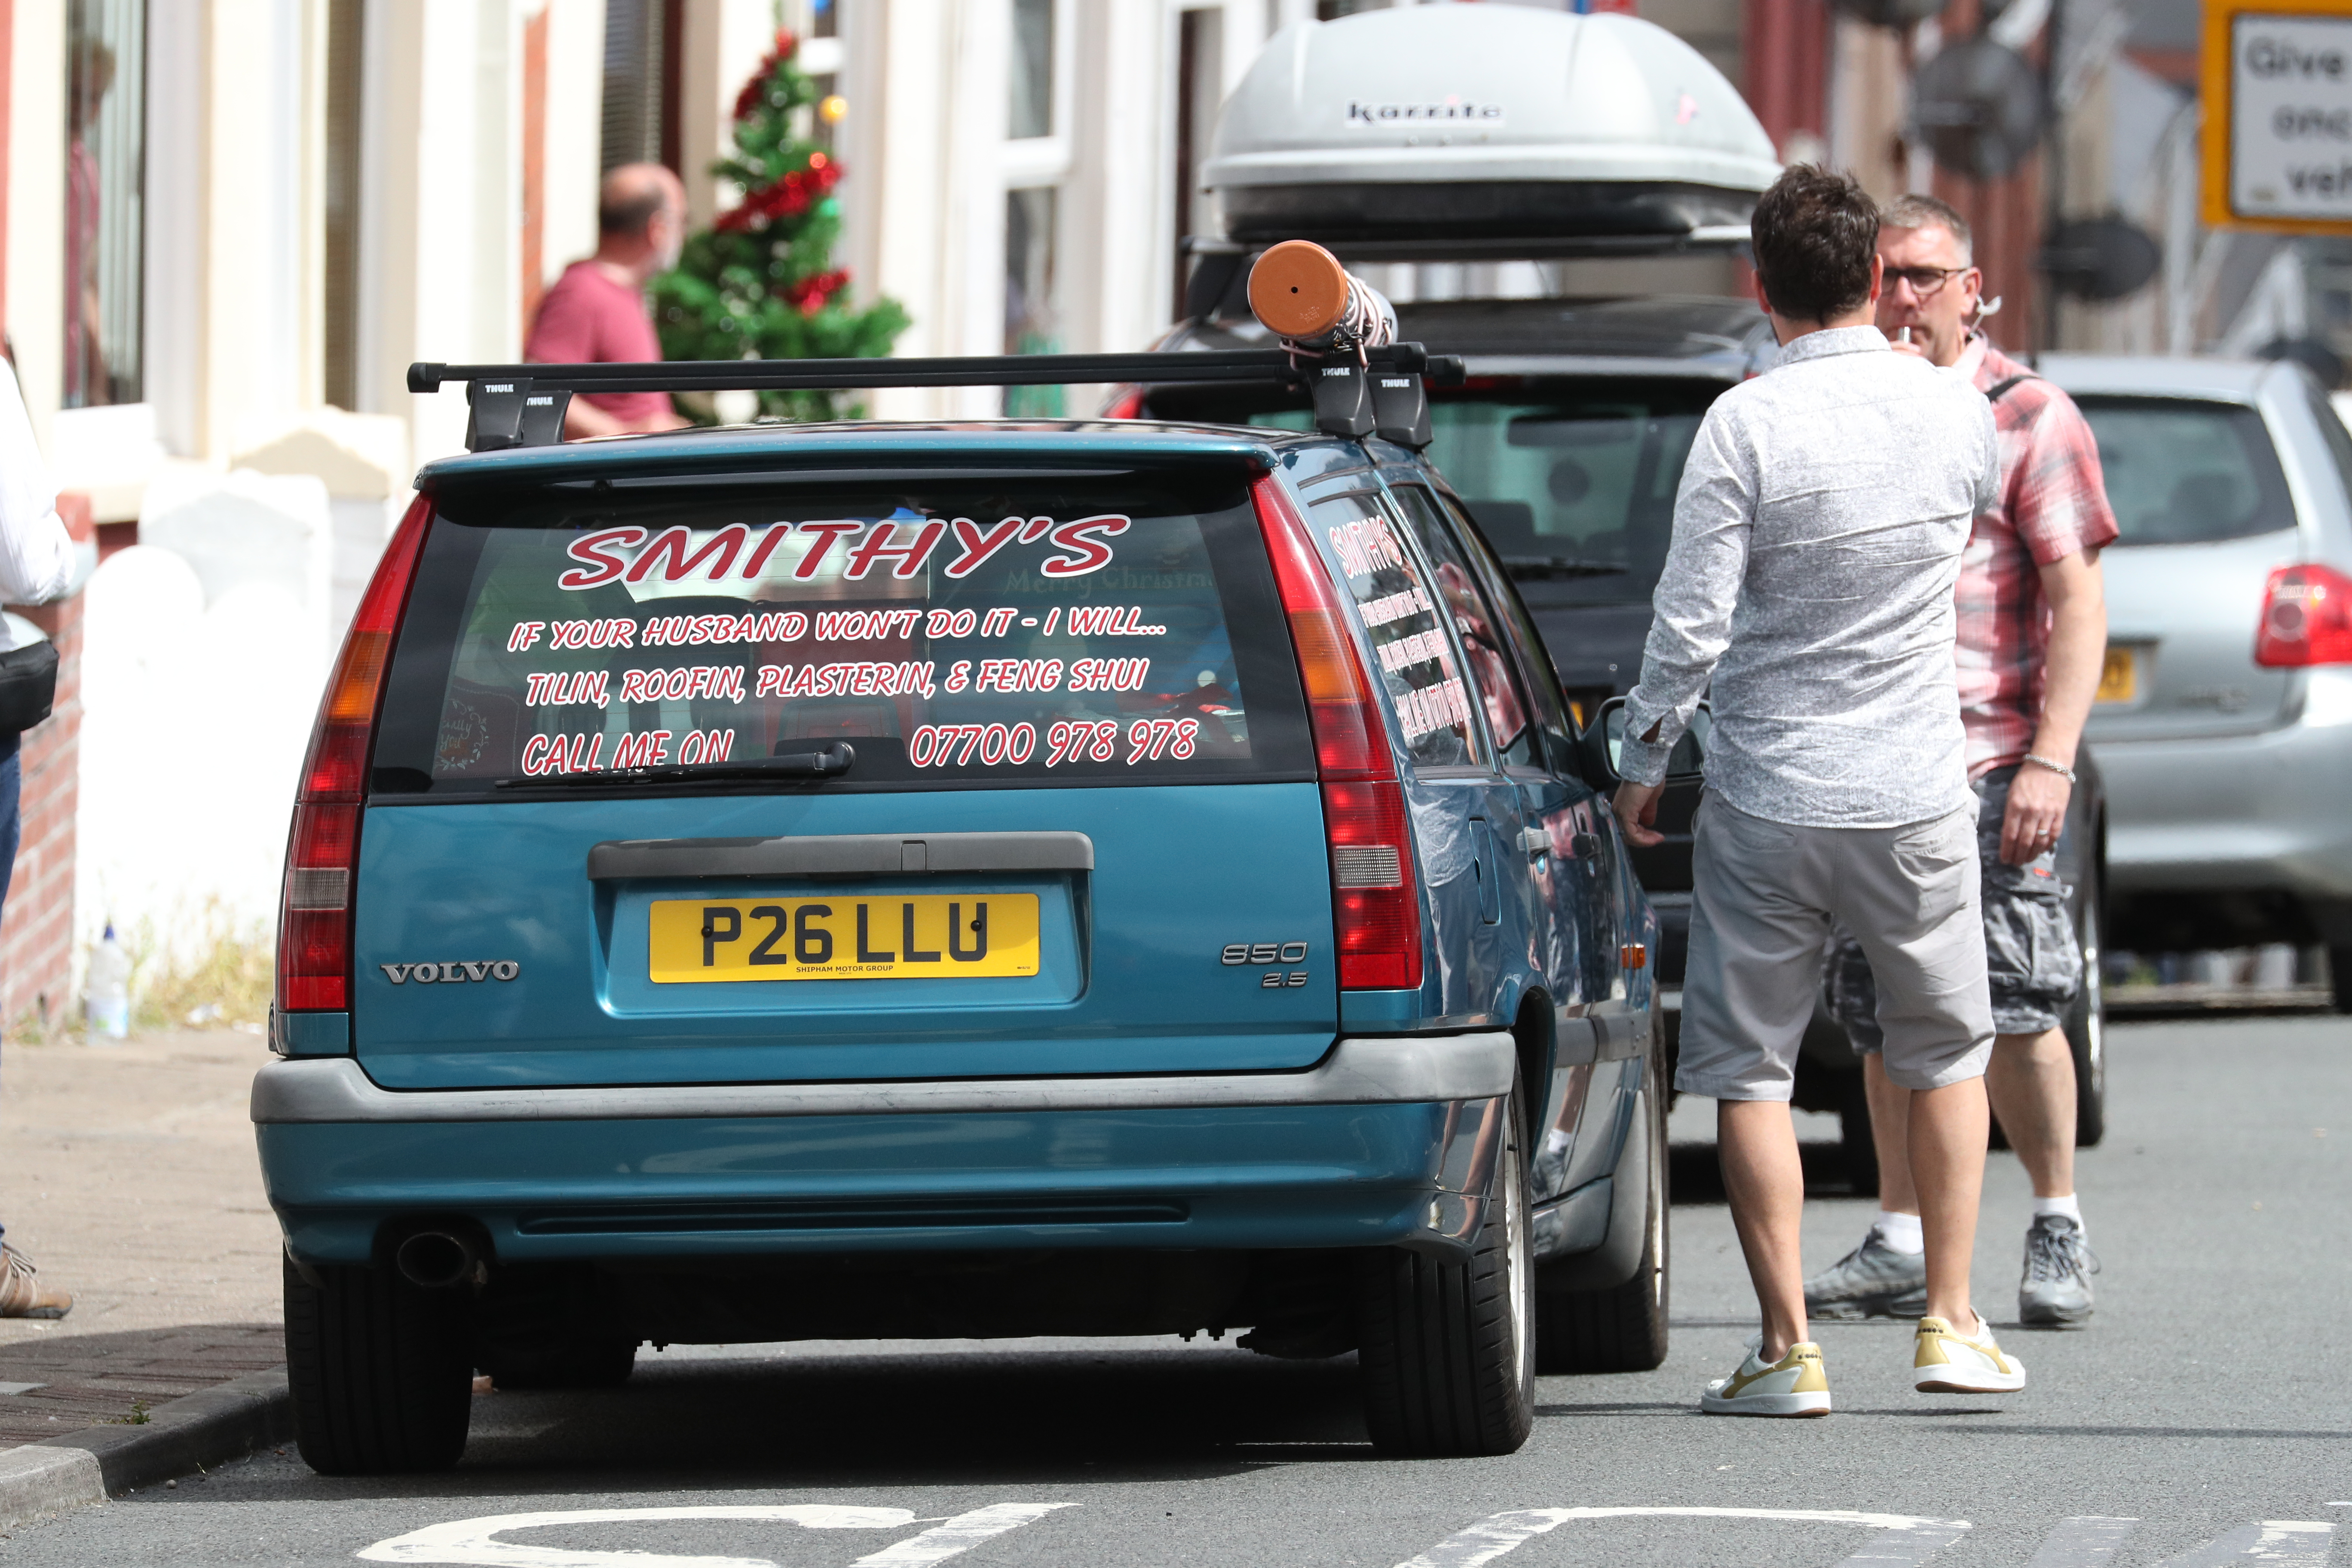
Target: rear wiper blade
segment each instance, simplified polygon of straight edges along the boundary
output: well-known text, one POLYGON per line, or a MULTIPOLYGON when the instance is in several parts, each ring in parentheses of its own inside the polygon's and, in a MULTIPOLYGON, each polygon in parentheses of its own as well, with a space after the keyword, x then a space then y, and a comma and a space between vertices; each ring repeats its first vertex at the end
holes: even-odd
POLYGON ((1630 569, 1624 564, 1591 560, 1559 557, 1505 556, 1504 563, 1508 573, 1516 579, 1574 578, 1603 575, 1624 574, 1630 569))
POLYGON ((856 752, 847 742, 837 742, 819 751, 716 763, 594 771, 535 777, 511 777, 499 780, 496 788, 564 787, 608 787, 617 785, 775 778, 825 779, 847 774, 856 763, 856 752))

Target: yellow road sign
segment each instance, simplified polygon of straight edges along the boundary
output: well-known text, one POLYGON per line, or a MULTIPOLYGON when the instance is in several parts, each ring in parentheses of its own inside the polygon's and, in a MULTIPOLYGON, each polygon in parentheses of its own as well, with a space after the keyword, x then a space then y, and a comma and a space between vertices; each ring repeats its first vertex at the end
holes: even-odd
POLYGON ((2352 0, 2204 0, 2202 53, 2202 219, 2208 226, 2301 234, 2352 235, 2352 0))

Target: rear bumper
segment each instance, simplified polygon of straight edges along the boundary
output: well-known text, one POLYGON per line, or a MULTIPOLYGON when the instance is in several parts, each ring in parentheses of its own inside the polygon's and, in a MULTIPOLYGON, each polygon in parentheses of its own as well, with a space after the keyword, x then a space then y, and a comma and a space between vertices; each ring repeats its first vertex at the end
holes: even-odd
POLYGON ((437 1091, 384 1091, 349 1058, 271 1062, 257 1074, 252 1100, 266 1185, 294 1255, 314 1264, 373 1259, 385 1228, 427 1218, 478 1224, 501 1262, 1063 1247, 1276 1248, 1404 1245, 1456 1252, 1475 1234, 1513 1070, 1511 1037, 1494 1034, 1341 1041, 1317 1068, 1294 1073, 982 1082, 437 1091))
POLYGON ((2308 670, 2301 715, 2294 723, 2259 734, 2205 740, 2124 741, 2094 737, 2110 812, 2107 842, 2109 885, 2116 893, 2274 891, 2316 900, 2352 900, 2352 815, 2344 811, 2344 780, 2352 773, 2352 668, 2308 670))

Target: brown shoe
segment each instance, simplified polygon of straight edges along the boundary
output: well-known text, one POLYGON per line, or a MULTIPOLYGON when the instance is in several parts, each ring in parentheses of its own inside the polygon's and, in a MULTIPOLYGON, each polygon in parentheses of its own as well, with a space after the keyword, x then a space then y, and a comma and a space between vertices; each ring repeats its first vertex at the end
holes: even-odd
POLYGON ((0 1242, 0 1318, 62 1319, 73 1306, 73 1296, 44 1286, 37 1280, 36 1266, 16 1248, 0 1242))

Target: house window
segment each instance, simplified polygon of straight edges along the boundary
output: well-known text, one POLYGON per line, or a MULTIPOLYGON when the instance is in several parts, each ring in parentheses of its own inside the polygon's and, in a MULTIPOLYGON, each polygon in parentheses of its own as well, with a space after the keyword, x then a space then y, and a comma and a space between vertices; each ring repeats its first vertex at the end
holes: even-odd
POLYGON ((145 42, 145 0, 68 0, 67 10, 67 80, 64 343, 63 405, 72 407, 139 401, 142 395, 145 42))
MULTIPOLYGON (((1009 355, 1059 353, 1060 340, 1055 308, 1055 228, 1057 192, 1053 186, 1016 188, 1007 192, 1004 350, 1009 355)), ((1062 389, 1056 386, 1007 388, 1004 413, 1013 416, 1058 416, 1065 411, 1062 389)))
POLYGON ((1013 0, 1009 98, 1008 139, 1017 140, 1045 137, 1054 134, 1054 106, 1055 0, 1013 0))

